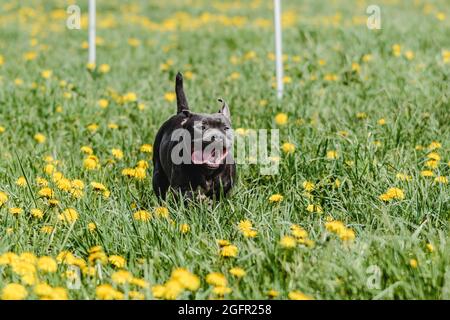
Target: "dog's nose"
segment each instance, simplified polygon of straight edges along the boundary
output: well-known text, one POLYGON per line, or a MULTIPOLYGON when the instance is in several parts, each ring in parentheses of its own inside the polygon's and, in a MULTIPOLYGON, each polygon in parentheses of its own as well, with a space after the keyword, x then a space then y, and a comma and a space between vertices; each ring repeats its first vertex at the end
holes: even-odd
POLYGON ((223 137, 219 135, 213 135, 212 134, 211 139, 212 142, 223 141, 223 137))

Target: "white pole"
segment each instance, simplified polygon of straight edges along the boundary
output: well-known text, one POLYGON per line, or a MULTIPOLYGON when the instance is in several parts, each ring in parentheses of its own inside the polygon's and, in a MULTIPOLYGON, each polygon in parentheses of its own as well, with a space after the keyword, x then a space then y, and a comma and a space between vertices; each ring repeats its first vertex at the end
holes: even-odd
POLYGON ((278 99, 281 99, 283 95, 283 68, 282 45, 282 37, 281 14, 281 0, 274 0, 274 16, 275 38, 276 64, 276 71, 277 91, 277 95, 278 99))
POLYGON ((93 64, 97 63, 96 62, 96 40, 95 42, 96 34, 96 1, 94 0, 89 0, 89 52, 88 63, 93 64))

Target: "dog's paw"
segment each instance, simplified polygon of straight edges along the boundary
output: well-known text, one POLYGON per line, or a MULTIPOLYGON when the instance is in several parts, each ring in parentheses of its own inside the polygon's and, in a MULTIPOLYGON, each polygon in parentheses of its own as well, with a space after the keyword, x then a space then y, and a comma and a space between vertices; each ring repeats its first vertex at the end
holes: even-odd
POLYGON ((209 200, 209 198, 205 195, 201 193, 198 193, 196 197, 196 200, 200 202, 209 200))

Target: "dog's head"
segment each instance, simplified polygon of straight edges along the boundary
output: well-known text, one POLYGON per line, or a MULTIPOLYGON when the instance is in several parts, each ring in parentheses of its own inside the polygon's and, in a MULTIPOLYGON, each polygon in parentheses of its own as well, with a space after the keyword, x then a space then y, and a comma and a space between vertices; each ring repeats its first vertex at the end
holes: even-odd
POLYGON ((222 105, 218 112, 210 114, 196 113, 191 112, 183 88, 183 79, 181 73, 177 73, 176 79, 177 112, 182 118, 181 125, 189 134, 191 146, 191 163, 200 166, 213 170, 218 168, 223 164, 232 162, 231 153, 233 143, 233 133, 231 125, 230 111, 228 106, 225 101, 219 99, 222 105))

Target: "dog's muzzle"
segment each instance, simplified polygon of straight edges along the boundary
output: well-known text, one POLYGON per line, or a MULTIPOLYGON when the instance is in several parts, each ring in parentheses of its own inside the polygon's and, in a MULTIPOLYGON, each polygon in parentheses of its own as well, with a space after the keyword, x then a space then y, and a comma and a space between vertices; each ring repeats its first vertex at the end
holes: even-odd
POLYGON ((229 152, 226 146, 221 143, 210 143, 203 148, 199 150, 194 149, 191 156, 193 164, 201 165, 205 165, 212 169, 218 168, 221 164, 225 163, 225 160, 229 152))

